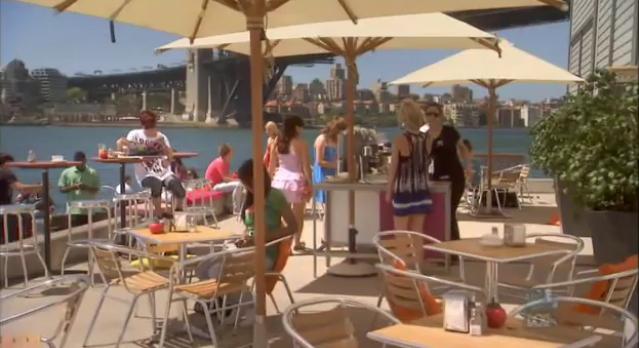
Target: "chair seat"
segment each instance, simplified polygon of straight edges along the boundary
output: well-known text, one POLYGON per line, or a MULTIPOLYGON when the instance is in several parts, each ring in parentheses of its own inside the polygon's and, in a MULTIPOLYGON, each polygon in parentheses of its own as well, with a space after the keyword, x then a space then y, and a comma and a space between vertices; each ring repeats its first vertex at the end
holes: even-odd
MULTIPOLYGON (((125 278, 124 281, 128 289, 135 292, 146 292, 169 286, 169 280, 161 275, 156 273, 152 271, 147 271, 145 272, 141 272, 125 278)), ((120 279, 115 279, 113 284, 120 283, 120 279)))
POLYGON ((22 252, 27 253, 32 253, 37 251, 36 245, 24 243, 26 244, 23 244, 22 248, 20 248, 16 245, 11 247, 7 247, 6 249, 0 249, 0 255, 7 256, 14 255, 18 255, 22 252))
POLYGON ((76 240, 72 240, 67 242, 67 246, 71 247, 84 248, 89 248, 91 243, 100 242, 111 242, 110 240, 106 239, 80 239, 76 240))
POLYGON ((0 336, 0 346, 4 348, 39 348, 43 346, 43 342, 41 340, 41 336, 35 334, 31 335, 22 335, 16 336, 6 335, 0 336))
POLYGON ((248 290, 248 286, 243 283, 218 283, 214 280, 208 280, 187 284, 179 285, 175 287, 176 291, 186 292, 203 299, 210 299, 214 296, 222 296, 226 294, 238 292, 242 290, 248 290))
POLYGON ((528 279, 521 277, 523 278, 516 278, 507 280, 509 281, 504 281, 500 280, 499 282, 499 286, 510 288, 525 290, 533 288, 536 285, 543 284, 538 281, 534 279, 528 279))

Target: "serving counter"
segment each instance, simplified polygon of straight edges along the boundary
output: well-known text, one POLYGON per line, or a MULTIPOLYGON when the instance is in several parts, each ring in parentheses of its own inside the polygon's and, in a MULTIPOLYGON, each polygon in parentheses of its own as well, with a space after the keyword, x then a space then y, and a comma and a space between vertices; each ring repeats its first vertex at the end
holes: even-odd
MULTIPOLYGON (((349 191, 355 191, 355 228, 358 232, 356 236, 356 254, 348 253, 346 258, 378 258, 373 243, 373 238, 378 232, 394 229, 392 204, 385 199, 387 184, 386 177, 376 177, 359 183, 337 182, 327 182, 315 185, 314 190, 323 190, 327 192, 327 200, 324 209, 324 219, 323 250, 314 252, 314 275, 317 276, 317 256, 325 256, 327 268, 331 266, 331 256, 336 256, 335 248, 344 246, 349 244, 348 201, 349 191)), ((441 240, 450 240, 450 182, 430 182, 429 186, 433 203, 431 211, 426 217, 421 231, 417 231, 441 240)), ((314 241, 317 234, 316 213, 317 203, 313 201, 313 225, 314 241)), ((343 251, 340 256, 345 256, 343 251)))

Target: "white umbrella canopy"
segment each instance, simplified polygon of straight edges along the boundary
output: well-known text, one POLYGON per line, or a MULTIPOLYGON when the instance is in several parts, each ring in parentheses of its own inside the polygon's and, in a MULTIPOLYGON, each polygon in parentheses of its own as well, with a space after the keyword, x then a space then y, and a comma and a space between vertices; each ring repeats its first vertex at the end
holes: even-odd
POLYGON ((502 39, 499 44, 501 51, 501 57, 485 50, 477 49, 468 49, 430 65, 415 71, 391 82, 391 84, 419 84, 427 86, 445 86, 455 84, 463 84, 478 81, 510 81, 507 83, 565 83, 580 82, 584 80, 567 71, 516 47, 511 43, 502 39))
POLYGON ((550 5, 565 9, 565 3, 560 0, 412 0, 275 0, 265 1, 265 8, 260 11, 252 8, 258 1, 244 0, 19 0, 23 2, 54 8, 60 11, 77 13, 104 18, 120 22, 171 33, 192 39, 202 37, 246 30, 246 17, 256 16, 261 18, 261 12, 268 11, 266 27, 276 27, 318 22, 341 20, 356 20, 362 18, 413 13, 443 12, 550 5))
MULTIPOLYGON (((583 82, 581 78, 567 71, 516 47, 511 43, 502 39, 499 44, 501 52, 500 56, 486 50, 472 49, 465 50, 452 56, 408 74, 389 83, 392 84, 419 84, 425 86, 446 86, 457 84, 473 83, 489 89, 489 100, 487 114, 493 117, 487 117, 488 137, 488 175, 490 179, 492 171, 493 139, 493 124, 497 100, 496 89, 511 83, 558 83, 565 84, 583 82)), ((487 179, 487 210, 490 215, 492 203, 491 190, 492 180, 487 179)))
MULTIPOLYGON (((263 50, 276 57, 323 53, 330 52, 324 47, 319 46, 308 39, 332 38, 335 43, 343 48, 343 39, 352 38, 363 40, 369 38, 390 38, 374 48, 377 49, 434 49, 495 48, 498 40, 492 35, 463 22, 441 13, 415 14, 360 19, 356 25, 349 20, 316 23, 275 28, 266 30, 267 41, 263 42, 263 50)), ((247 55, 250 54, 249 31, 195 39, 192 43, 185 37, 155 49, 160 52, 172 49, 219 48, 247 55)))

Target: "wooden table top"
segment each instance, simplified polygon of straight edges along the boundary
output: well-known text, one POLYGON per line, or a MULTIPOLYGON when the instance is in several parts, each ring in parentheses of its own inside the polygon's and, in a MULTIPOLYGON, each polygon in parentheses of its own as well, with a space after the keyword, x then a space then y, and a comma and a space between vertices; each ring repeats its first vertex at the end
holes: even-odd
POLYGON ((174 158, 180 158, 178 159, 187 158, 197 157, 199 154, 196 152, 174 152, 173 155, 174 158))
POLYGON ((205 226, 196 226, 196 232, 171 232, 160 234, 152 234, 148 228, 142 228, 134 229, 131 233, 135 236, 154 243, 161 244, 169 243, 174 244, 183 244, 216 241, 222 241, 232 239, 236 239, 242 237, 242 233, 223 231, 205 226))
POLYGON ((380 342, 396 345, 400 347, 421 348, 436 348, 440 347, 453 348, 486 347, 511 348, 533 347, 538 348, 556 348, 571 343, 589 338, 593 336, 600 336, 601 340, 595 345, 598 347, 619 347, 620 339, 612 336, 580 330, 574 326, 559 326, 548 328, 529 329, 523 327, 523 322, 519 320, 509 319, 505 327, 498 329, 487 329, 483 336, 472 336, 466 333, 451 332, 444 330, 442 326, 443 316, 442 314, 420 319, 409 324, 398 324, 370 332, 366 335, 371 339, 380 342))
POLYGON ((570 251, 564 247, 557 245, 541 243, 529 243, 522 247, 515 247, 503 245, 501 246, 485 246, 480 243, 481 238, 470 238, 438 243, 432 243, 424 246, 424 248, 445 253, 459 255, 487 261, 503 263, 524 260, 544 256, 562 254, 570 251))
POLYGON ((21 161, 19 162, 9 162, 6 164, 10 167, 24 169, 45 169, 66 168, 76 166, 81 164, 81 162, 71 161, 35 161, 33 162, 21 161))
POLYGON ((114 164, 141 163, 144 159, 143 157, 139 156, 127 156, 125 157, 121 157, 107 158, 105 159, 97 157, 94 157, 91 159, 99 163, 114 164))

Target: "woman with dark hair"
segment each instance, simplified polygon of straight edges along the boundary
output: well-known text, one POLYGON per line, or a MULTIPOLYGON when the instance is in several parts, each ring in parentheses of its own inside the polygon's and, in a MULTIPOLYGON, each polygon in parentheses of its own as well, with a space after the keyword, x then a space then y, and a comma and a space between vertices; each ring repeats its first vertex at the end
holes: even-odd
POLYGON ((306 203, 312 194, 312 178, 310 165, 308 145, 300 136, 304 125, 303 120, 297 116, 290 116, 285 119, 282 133, 278 137, 277 141, 271 152, 270 172, 274 172, 272 182, 272 186, 282 191, 288 202, 291 206, 297 222, 297 232, 295 236, 294 245, 293 249, 299 251, 305 249, 305 244, 301 240, 301 235, 303 227, 305 207, 306 203), (278 166, 276 171, 275 169, 276 162, 278 166))
MULTIPOLYGON (((314 144, 315 154, 315 160, 313 168, 313 183, 318 184, 324 182, 327 176, 336 176, 338 160, 338 134, 346 128, 346 123, 343 118, 339 118, 328 123, 321 131, 317 137, 314 144)), ((315 196, 316 202, 320 204, 325 204, 326 200, 326 191, 316 191, 315 196)))
POLYGON ((452 126, 448 125, 444 125, 444 120, 443 109, 441 105, 430 101, 422 106, 429 128, 426 134, 427 138, 427 146, 428 152, 434 163, 433 180, 451 181, 451 239, 456 240, 460 238, 459 229, 456 216, 456 212, 465 188, 465 171, 461 164, 460 157, 464 160, 468 172, 472 171, 472 165, 468 150, 464 144, 458 131, 452 126))

